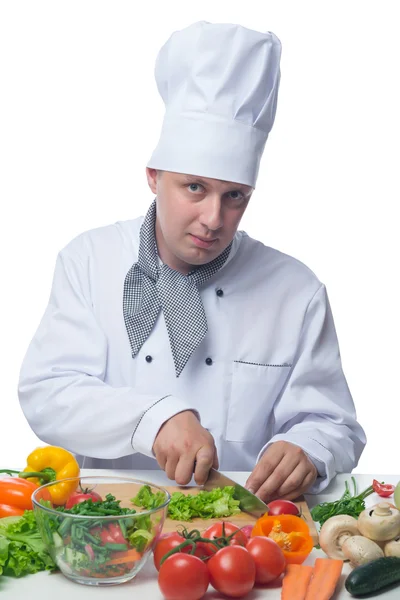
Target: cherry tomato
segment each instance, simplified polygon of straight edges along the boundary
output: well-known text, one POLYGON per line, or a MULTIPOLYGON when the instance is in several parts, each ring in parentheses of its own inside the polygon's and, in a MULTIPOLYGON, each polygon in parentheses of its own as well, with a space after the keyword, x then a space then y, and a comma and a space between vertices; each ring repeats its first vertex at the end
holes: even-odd
POLYGON ((112 537, 113 537, 114 543, 122 544, 126 543, 127 540, 125 538, 119 525, 115 523, 111 523, 108 525, 108 529, 112 537))
POLYGON ((206 592, 209 585, 209 575, 207 567, 201 559, 195 556, 184 553, 176 553, 167 558, 160 568, 158 578, 158 583, 165 600, 200 600, 206 592))
POLYGON ((203 532, 202 537, 212 539, 223 536, 223 528, 224 526, 225 535, 228 536, 235 532, 237 532, 230 540, 230 545, 235 545, 246 546, 248 539, 245 533, 241 531, 239 527, 229 522, 219 522, 212 525, 203 532))
POLYGON ((118 524, 111 523, 107 525, 102 527, 94 527, 90 529, 91 535, 100 537, 101 544, 104 545, 108 543, 117 543, 126 544, 126 540, 123 534, 121 529, 118 524))
POLYGON ((275 516, 283 514, 288 514, 292 515, 299 516, 299 510, 296 504, 288 500, 273 500, 268 505, 269 510, 268 515, 275 516))
POLYGON ((65 507, 67 509, 69 509, 76 504, 78 504, 90 499, 94 502, 102 502, 102 497, 96 492, 83 490, 85 491, 79 491, 73 492, 66 502, 65 507))
POLYGON ((237 545, 222 548, 206 562, 210 576, 210 581, 213 587, 219 592, 228 596, 238 598, 242 597, 249 593, 254 586, 256 574, 256 566, 252 556, 244 547, 237 545))
POLYGON ((266 537, 256 536, 249 540, 246 546, 247 551, 250 553, 255 563, 256 571, 255 581, 259 584, 263 584, 268 583, 278 578, 283 572, 286 566, 286 560, 282 550, 275 541, 266 537))
POLYGON ((373 489, 379 496, 384 497, 389 497, 394 493, 395 487, 394 485, 381 483, 375 479, 373 481, 373 489))

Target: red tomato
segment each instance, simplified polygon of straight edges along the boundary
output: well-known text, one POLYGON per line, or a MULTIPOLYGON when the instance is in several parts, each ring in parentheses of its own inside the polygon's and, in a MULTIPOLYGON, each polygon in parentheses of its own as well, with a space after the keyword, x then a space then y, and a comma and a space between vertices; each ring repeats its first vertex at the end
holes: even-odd
POLYGON ((115 523, 110 523, 108 526, 108 530, 114 541, 114 543, 122 544, 126 544, 127 540, 125 538, 119 525, 115 523))
POLYGON ((241 531, 245 534, 248 539, 251 537, 251 533, 254 527, 254 523, 253 525, 248 525, 241 527, 241 531))
POLYGON ((263 584, 268 583, 278 578, 283 572, 286 566, 286 560, 282 550, 275 541, 266 537, 256 536, 249 540, 246 546, 247 551, 250 553, 255 563, 256 571, 255 581, 259 584, 263 584))
MULTIPOLYGON (((176 532, 174 532, 169 534, 163 535, 158 541, 154 549, 154 553, 153 558, 155 567, 159 572, 160 568, 160 562, 164 555, 168 553, 171 549, 176 547, 184 541, 184 538, 176 532)), ((190 545, 188 545, 188 551, 190 551, 190 545)), ((181 550, 186 551, 186 547, 181 550)))
POLYGON ((223 536, 223 526, 226 537, 237 531, 238 533, 234 535, 230 540, 230 545, 237 545, 246 546, 248 539, 245 533, 241 531, 239 527, 229 522, 222 522, 222 521, 212 525, 203 532, 202 537, 212 539, 223 536))
MULTIPOLYGON (((161 561, 164 555, 168 553, 172 549, 184 542, 185 538, 176 532, 165 534, 160 537, 154 549, 153 558, 156 569, 159 570, 161 561)), ((197 557, 202 558, 210 556, 218 550, 212 543, 208 544, 205 542, 197 542, 194 554, 197 557)), ((191 553, 192 546, 189 542, 186 546, 179 551, 185 553, 191 553)))
POLYGON ((296 504, 288 500, 273 500, 268 505, 269 510, 268 515, 275 516, 283 514, 287 514, 292 515, 299 516, 299 510, 296 504))
POLYGON ((207 567, 203 561, 195 556, 184 553, 176 553, 168 558, 160 567, 158 578, 158 583, 165 600, 200 600, 206 592, 209 585, 209 575, 207 567))
POLYGON ((81 491, 77 491, 72 493, 65 505, 65 509, 69 509, 76 504, 78 504, 87 500, 91 498, 93 502, 101 502, 102 498, 99 494, 93 491, 87 491, 89 492, 81 491))
POLYGON ((237 598, 243 597, 250 592, 255 583, 256 569, 255 563, 250 553, 244 547, 237 545, 225 547, 221 549, 207 561, 207 566, 209 571, 211 585, 218 591, 225 595, 237 598))
POLYGON ((90 529, 91 536, 92 535, 100 537, 101 544, 104 545, 107 543, 125 543, 126 545, 126 540, 123 534, 121 529, 118 524, 111 523, 106 526, 100 527, 94 527, 90 529))

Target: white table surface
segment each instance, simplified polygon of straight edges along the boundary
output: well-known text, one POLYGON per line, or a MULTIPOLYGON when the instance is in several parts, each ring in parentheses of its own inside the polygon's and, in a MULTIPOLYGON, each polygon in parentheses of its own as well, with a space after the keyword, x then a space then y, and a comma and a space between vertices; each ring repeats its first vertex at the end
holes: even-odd
MULTIPOLYGON (((9 577, 0 576, 0 600, 27 600, 95 600, 164 600, 157 583, 157 574, 150 556, 142 571, 131 581, 117 586, 95 587, 78 584, 67 579, 59 572, 54 573, 42 572, 17 579, 9 577)), ((118 471, 96 470, 82 470, 82 475, 127 475, 161 485, 174 485, 162 471, 118 471)), ((322 501, 333 501, 338 499, 343 493, 346 478, 350 484, 350 474, 339 474, 324 492, 317 496, 310 495, 306 496, 307 501, 310 508, 322 501)), ((400 479, 400 475, 377 474, 373 475, 355 474, 359 493, 370 485, 374 477, 386 483, 397 484, 400 479)), ((280 600, 281 586, 275 588, 271 585, 263 588, 256 588, 247 596, 245 600, 280 600)), ((345 563, 340 583, 332 600, 339 600, 352 598, 344 588, 344 581, 350 570, 349 565, 345 563)), ((400 587, 378 595, 380 600, 400 600, 400 587)), ((234 479, 239 483, 244 484, 249 474, 244 472, 226 472, 226 475, 234 479)), ((204 598, 208 600, 216 600, 226 598, 214 590, 210 585, 209 589, 204 598)), ((316 557, 325 556, 322 551, 314 549, 307 559, 304 564, 313 564, 316 557)), ((374 493, 366 499, 366 507, 373 505, 383 499, 374 493)))

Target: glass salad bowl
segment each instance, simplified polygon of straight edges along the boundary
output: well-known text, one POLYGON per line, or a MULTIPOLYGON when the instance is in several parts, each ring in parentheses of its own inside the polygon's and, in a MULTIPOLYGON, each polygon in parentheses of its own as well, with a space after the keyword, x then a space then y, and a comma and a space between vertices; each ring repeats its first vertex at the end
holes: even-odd
POLYGON ((151 483, 127 477, 97 476, 82 476, 49 483, 41 486, 32 495, 33 508, 39 531, 50 554, 64 576, 78 583, 98 586, 124 583, 132 579, 141 570, 152 551, 163 527, 170 498, 168 491, 151 483), (68 496, 63 505, 55 504, 60 497, 60 490, 66 490, 64 497, 68 496))

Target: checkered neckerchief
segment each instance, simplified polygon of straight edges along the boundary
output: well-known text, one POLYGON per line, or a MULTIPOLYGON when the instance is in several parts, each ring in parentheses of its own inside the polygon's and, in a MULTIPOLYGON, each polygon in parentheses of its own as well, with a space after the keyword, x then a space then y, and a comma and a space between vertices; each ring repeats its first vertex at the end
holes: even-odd
POLYGON ((133 357, 135 357, 150 334, 153 328, 160 310, 162 308, 166 324, 177 377, 180 375, 191 355, 207 333, 207 320, 198 288, 221 268, 228 258, 232 243, 214 260, 195 269, 186 276, 164 264, 159 266, 155 236, 156 203, 154 199, 141 226, 138 260, 127 273, 124 284, 123 301, 123 314, 133 357))

